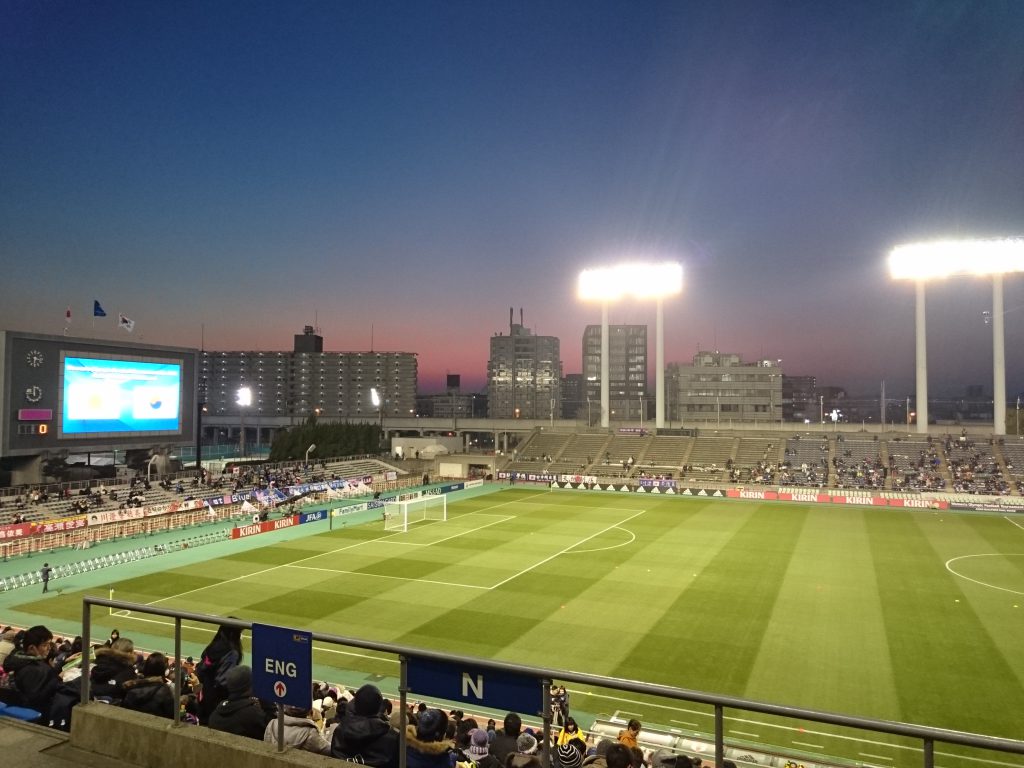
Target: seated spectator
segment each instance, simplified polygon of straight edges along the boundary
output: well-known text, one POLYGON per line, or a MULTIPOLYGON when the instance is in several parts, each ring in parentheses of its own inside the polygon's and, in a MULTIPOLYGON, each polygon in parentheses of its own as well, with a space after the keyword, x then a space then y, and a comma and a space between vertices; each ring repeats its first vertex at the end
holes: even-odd
MULTIPOLYGON (((476 728, 469 732, 470 742, 467 750, 468 758, 479 768, 503 768, 497 759, 490 753, 490 743, 488 731, 484 729, 476 728)), ((579 768, 579 764, 574 767, 579 768)))
MULTIPOLYGON (((330 754, 330 745, 321 734, 313 718, 315 710, 305 710, 301 707, 285 706, 283 721, 283 743, 288 746, 299 749, 325 755, 330 754)), ((271 719, 267 724, 264 733, 264 742, 277 743, 278 737, 278 724, 276 719, 271 719)))
POLYGON ((172 719, 176 710, 173 691, 165 677, 168 664, 165 654, 157 652, 149 655, 142 665, 141 677, 127 681, 123 686, 124 694, 122 702, 123 708, 172 719))
POLYGON ((111 641, 110 646, 100 646, 96 651, 95 664, 90 671, 91 696, 96 699, 103 698, 118 702, 124 697, 124 684, 136 678, 136 657, 133 640, 126 638, 117 637, 111 641))
MULTIPOLYGON (((227 692, 225 683, 227 673, 242 661, 241 628, 222 625, 202 653, 201 659, 196 668, 196 675, 201 685, 199 696, 199 712, 200 722, 205 725, 219 702, 227 698, 227 692)), ((262 732, 256 738, 262 738, 262 732)))
POLYGON ((240 665, 231 668, 226 675, 225 684, 227 698, 219 703, 210 715, 208 725, 213 729, 259 740, 263 740, 267 725, 274 716, 265 710, 259 700, 252 696, 251 680, 252 676, 250 666, 240 665))
POLYGON ((18 634, 17 630, 7 626, 0 637, 0 666, 2 666, 7 657, 15 649, 15 640, 18 634))
POLYGON ((408 726, 406 733, 406 768, 451 768, 452 764, 450 754, 453 750, 453 743, 445 738, 448 725, 448 716, 440 709, 427 709, 419 715, 417 724, 408 726))
POLYGON ((555 753, 553 763, 557 768, 580 768, 583 763, 586 746, 585 742, 580 739, 574 738, 559 746, 555 753))
POLYGON ((505 716, 503 729, 496 732, 490 747, 490 753, 496 757, 501 764, 505 765, 508 755, 517 752, 516 743, 522 728, 521 718, 517 713, 511 712, 505 716))
POLYGON ((574 719, 570 716, 566 720, 565 724, 559 733, 557 738, 556 745, 561 746, 572 740, 577 740, 585 745, 585 739, 583 735, 580 731, 578 725, 574 719))
POLYGON ((642 726, 638 720, 634 719, 629 719, 626 729, 620 731, 617 738, 618 742, 625 744, 628 748, 633 748, 638 746, 637 740, 642 726))
POLYGON ((53 635, 45 626, 37 625, 17 634, 14 641, 14 647, 4 660, 3 669, 11 678, 16 696, 16 700, 5 703, 28 707, 43 713, 43 720, 47 722, 54 698, 61 685, 61 679, 58 672, 49 664, 49 658, 53 645, 53 635))
POLYGON ((332 756, 377 768, 397 768, 399 761, 399 734, 384 717, 384 701, 381 692, 370 683, 357 690, 352 700, 345 707, 344 714, 340 714, 338 724, 333 732, 330 751, 332 756))
MULTIPOLYGON (((632 749, 623 742, 619 741, 610 745, 604 758, 607 768, 631 768, 633 761, 632 749)), ((639 728, 637 728, 637 733, 639 733, 639 728)), ((627 726, 627 731, 630 730, 627 726)))

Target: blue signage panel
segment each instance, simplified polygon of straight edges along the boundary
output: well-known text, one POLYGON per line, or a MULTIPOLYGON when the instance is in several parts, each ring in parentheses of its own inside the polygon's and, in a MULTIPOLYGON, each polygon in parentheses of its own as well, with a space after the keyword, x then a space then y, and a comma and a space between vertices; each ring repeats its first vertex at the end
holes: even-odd
POLYGON ((312 704, 312 633, 281 627, 253 623, 252 627, 253 693, 264 701, 309 709, 312 704))
POLYGON ((541 715, 543 711, 542 682, 539 678, 508 672, 478 669, 457 663, 409 658, 407 668, 407 679, 410 690, 425 697, 457 701, 492 709, 511 711, 529 715, 541 715))

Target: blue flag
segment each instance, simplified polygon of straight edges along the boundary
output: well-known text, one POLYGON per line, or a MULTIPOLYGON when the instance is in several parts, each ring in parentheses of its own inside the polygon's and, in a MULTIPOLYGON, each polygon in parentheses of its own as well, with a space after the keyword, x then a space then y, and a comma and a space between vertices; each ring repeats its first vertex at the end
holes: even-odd
POLYGON ((98 300, 94 300, 94 317, 105 317, 107 313, 105 311, 101 306, 98 300))

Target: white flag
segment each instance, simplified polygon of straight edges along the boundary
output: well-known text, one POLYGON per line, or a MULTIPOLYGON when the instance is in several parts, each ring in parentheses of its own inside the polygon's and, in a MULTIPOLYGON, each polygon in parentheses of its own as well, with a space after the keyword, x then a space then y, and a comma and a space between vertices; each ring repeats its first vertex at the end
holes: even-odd
POLYGON ((119 326, 123 329, 130 333, 133 331, 135 323, 134 321, 123 314, 119 313, 119 326))

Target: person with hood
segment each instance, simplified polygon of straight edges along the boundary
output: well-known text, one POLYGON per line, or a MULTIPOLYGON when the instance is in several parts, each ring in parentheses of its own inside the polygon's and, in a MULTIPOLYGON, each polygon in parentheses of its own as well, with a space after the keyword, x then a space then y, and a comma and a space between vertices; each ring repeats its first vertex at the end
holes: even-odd
MULTIPOLYGON (((196 669, 196 675, 201 685, 198 696, 199 702, 199 718, 201 724, 207 724, 212 713, 219 703, 227 698, 226 676, 230 670, 242 663, 243 655, 241 640, 242 628, 221 625, 208 646, 203 651, 196 669)), ((262 729, 258 737, 262 739, 262 729)))
POLYGON ((118 637, 108 646, 100 646, 95 653, 95 664, 90 671, 91 697, 95 699, 103 698, 119 703, 124 695, 124 684, 137 677, 135 666, 136 658, 134 644, 131 639, 118 637))
MULTIPOLYGON (((324 755, 330 755, 331 745, 320 733, 316 724, 310 717, 312 710, 306 710, 300 707, 286 705, 284 709, 284 723, 283 738, 284 744, 291 747, 324 755)), ((267 723, 263 737, 263 741, 276 744, 278 740, 278 724, 276 719, 272 719, 267 723)))
POLYGON ((158 651, 149 655, 144 662, 141 671, 142 676, 123 683, 124 696, 121 705, 125 709, 129 709, 171 719, 174 718, 176 710, 173 691, 165 676, 168 664, 166 656, 158 651))
POLYGON ((227 698, 219 703, 210 715, 208 724, 211 729, 226 732, 263 741, 267 725, 272 720, 272 714, 264 710, 260 701, 252 696, 252 675, 250 667, 242 665, 230 668, 225 677, 225 688, 227 692, 227 698))
POLYGON ((406 768, 453 768, 454 744, 445 738, 448 727, 448 717, 442 710, 430 708, 418 715, 417 725, 408 725, 406 732, 406 768))
POLYGON ((45 723, 48 719, 54 697, 62 684, 59 674, 49 663, 49 658, 53 645, 53 634, 45 626, 37 625, 19 633, 14 642, 14 648, 3 661, 3 669, 12 679, 13 686, 20 696, 19 705, 25 706, 43 713, 45 723))
POLYGON ((396 768, 399 764, 399 734, 384 717, 384 700, 379 688, 367 683, 357 690, 352 699, 345 707, 344 715, 339 712, 338 723, 332 734, 330 754, 335 757, 377 768, 396 768))

